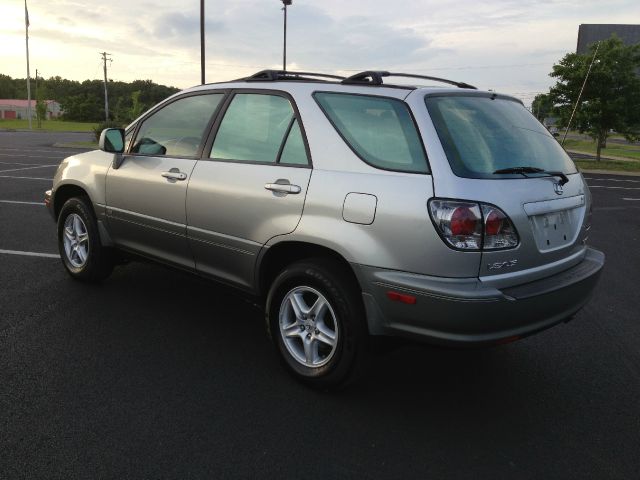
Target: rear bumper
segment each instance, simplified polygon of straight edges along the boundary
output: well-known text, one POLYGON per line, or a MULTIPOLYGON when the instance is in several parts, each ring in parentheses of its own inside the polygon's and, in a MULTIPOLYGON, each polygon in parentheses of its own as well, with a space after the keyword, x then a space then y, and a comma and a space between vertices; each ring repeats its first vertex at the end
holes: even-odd
POLYGON ((477 278, 456 279, 426 276, 359 265, 353 265, 362 287, 370 333, 377 335, 398 335, 418 338, 437 343, 466 345, 499 343, 520 338, 550 327, 571 317, 586 304, 599 278, 605 259, 604 253, 587 247, 584 259, 578 264, 569 269, 549 277, 532 282, 500 289, 488 286, 477 278), (415 304, 409 304, 389 299, 387 294, 390 290, 415 297, 415 304))

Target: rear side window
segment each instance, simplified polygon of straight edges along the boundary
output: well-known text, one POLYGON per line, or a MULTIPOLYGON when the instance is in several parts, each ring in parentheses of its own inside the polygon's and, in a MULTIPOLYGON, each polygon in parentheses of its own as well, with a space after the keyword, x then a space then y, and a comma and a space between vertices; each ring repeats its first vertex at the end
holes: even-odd
POLYGON ((489 97, 453 95, 455 96, 427 96, 425 100, 427 108, 453 171, 457 176, 471 178, 522 178, 521 175, 494 174, 494 171, 516 167, 534 167, 549 171, 561 171, 565 173, 576 173, 575 165, 551 134, 519 103, 512 100, 489 97))
POLYGON ((170 103, 152 114, 142 122, 131 151, 133 153, 147 154, 157 156, 168 156, 195 157, 203 141, 204 133, 209 122, 224 95, 223 93, 192 96, 181 98, 170 103))
POLYGON ((298 122, 295 118, 283 147, 280 159, 280 163, 287 164, 300 164, 304 165, 308 164, 307 160, 305 146, 298 122))
POLYGON ((328 118, 352 150, 363 160, 374 167, 390 170, 417 173, 428 173, 426 157, 417 129, 406 104, 399 100, 385 97, 337 93, 317 92, 314 97, 328 118))
POLYGON ((301 133, 292 105, 287 98, 276 95, 248 93, 235 95, 225 114, 215 138, 210 157, 215 159, 267 163, 282 163, 308 165, 308 161, 301 133))

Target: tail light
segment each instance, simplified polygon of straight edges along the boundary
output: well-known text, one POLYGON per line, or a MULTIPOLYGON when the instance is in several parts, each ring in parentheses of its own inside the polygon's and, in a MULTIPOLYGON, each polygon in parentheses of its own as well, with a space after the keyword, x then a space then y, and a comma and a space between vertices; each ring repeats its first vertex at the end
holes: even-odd
POLYGON ((494 250, 512 248, 518 245, 519 241, 518 236, 512 222, 503 211, 492 205, 481 203, 454 200, 432 199, 429 203, 429 211, 434 224, 439 233, 446 243, 454 248, 464 250, 494 250))
POLYGON ((478 204, 466 202, 445 200, 432 200, 430 203, 430 209, 431 216, 438 230, 445 240, 452 246, 459 249, 472 250, 476 250, 481 249, 482 239, 482 215, 478 204))
POLYGON ((505 213, 497 207, 491 205, 481 204, 481 207, 484 219, 484 228, 483 249, 488 250, 494 250, 508 248, 512 248, 518 245, 518 236, 512 223, 505 213))

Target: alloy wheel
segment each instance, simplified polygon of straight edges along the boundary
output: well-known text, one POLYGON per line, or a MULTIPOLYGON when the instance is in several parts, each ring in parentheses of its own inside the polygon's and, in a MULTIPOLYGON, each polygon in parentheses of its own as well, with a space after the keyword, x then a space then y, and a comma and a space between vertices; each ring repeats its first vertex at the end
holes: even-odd
POLYGON ((302 365, 312 368, 318 368, 328 363, 335 353, 338 341, 339 329, 335 314, 327 299, 318 291, 310 287, 302 286, 293 289, 286 294, 281 304, 279 314, 279 329, 286 348, 293 358, 302 365))
POLYGON ((89 238, 87 228, 83 220, 78 214, 72 213, 65 220, 63 231, 63 242, 65 254, 67 259, 72 266, 76 268, 81 268, 86 264, 89 254, 89 238))

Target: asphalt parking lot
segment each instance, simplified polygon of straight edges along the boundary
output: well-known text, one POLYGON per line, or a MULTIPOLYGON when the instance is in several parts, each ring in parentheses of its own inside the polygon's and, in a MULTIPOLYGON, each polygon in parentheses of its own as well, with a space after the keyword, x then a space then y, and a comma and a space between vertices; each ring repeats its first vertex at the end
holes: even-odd
POLYGON ((47 134, 0 131, 0 478, 515 478, 529 479, 552 478, 639 478, 640 462, 640 177, 587 174, 595 203, 591 244, 607 254, 607 264, 594 298, 573 321, 515 343, 485 350, 448 350, 408 345, 374 359, 367 377, 343 393, 325 394, 313 392, 293 381, 279 365, 263 327, 262 313, 249 303, 191 275, 152 264, 132 263, 119 268, 101 286, 85 286, 68 278, 57 256, 55 227, 41 202, 59 161, 74 151, 51 147, 54 142, 89 139, 87 134, 47 134))

